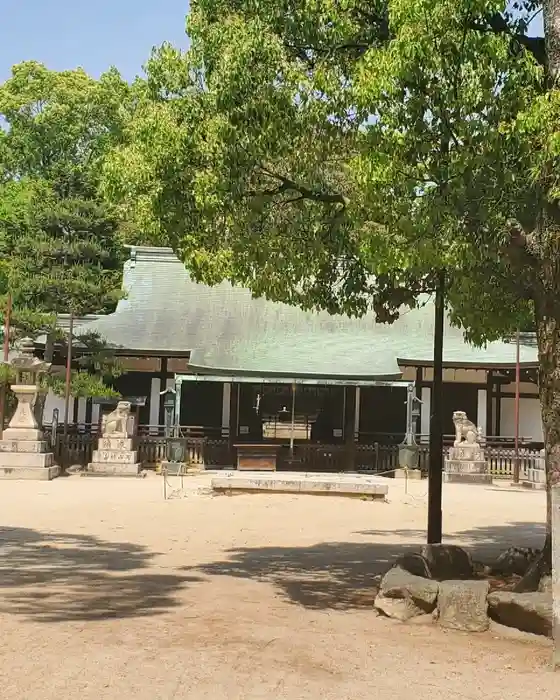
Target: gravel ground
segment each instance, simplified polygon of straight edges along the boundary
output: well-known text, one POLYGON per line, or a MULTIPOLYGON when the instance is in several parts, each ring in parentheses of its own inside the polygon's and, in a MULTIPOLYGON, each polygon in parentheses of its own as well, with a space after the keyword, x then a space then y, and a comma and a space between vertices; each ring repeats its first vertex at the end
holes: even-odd
MULTIPOLYGON (((446 632, 434 626, 404 625, 374 615, 372 576, 384 570, 396 555, 423 542, 426 519, 426 483, 411 482, 406 495, 403 482, 390 482, 389 503, 307 496, 275 495, 212 496, 207 493, 208 475, 185 479, 185 491, 164 502, 161 478, 154 475, 143 480, 62 478, 50 483, 8 482, 0 483, 0 697, 4 700, 112 700, 207 699, 216 700, 290 699, 351 700, 366 697, 414 700, 557 698, 559 677, 547 669, 551 649, 546 642, 511 640, 493 632, 472 636, 446 632)), ((542 540, 546 497, 540 492, 521 492, 506 488, 446 485, 444 491, 445 540, 473 547, 482 559, 512 544, 538 547, 542 540)))

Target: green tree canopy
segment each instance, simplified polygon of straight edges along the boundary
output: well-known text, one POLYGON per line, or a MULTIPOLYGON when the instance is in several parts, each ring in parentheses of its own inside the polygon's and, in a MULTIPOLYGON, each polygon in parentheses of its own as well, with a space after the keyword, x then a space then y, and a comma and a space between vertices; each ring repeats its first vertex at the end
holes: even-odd
MULTIPOLYGON (((47 334, 46 359, 51 361, 55 342, 62 337, 56 322, 58 314, 72 312, 77 315, 112 312, 120 295, 123 257, 123 225, 114 207, 108 205, 98 193, 102 162, 109 147, 117 142, 133 101, 134 86, 129 86, 114 69, 96 81, 80 70, 57 73, 33 61, 14 66, 11 78, 0 86, 0 115, 4 123, 0 133, 0 300, 4 305, 9 292, 13 303, 13 328, 16 335, 36 335, 42 331, 47 334)), ((112 393, 103 383, 106 367, 86 381, 85 376, 75 375, 73 391, 81 395, 88 389, 93 393, 112 393)), ((89 369, 94 370, 99 363, 91 359, 98 351, 87 352, 89 369)))
POLYGON ((192 4, 189 26, 193 49, 185 55, 165 45, 147 62, 149 97, 141 103, 126 131, 128 143, 115 151, 107 166, 107 191, 118 198, 154 240, 171 242, 199 278, 210 283, 227 276, 273 299, 334 312, 361 313, 372 306, 383 321, 395 318, 402 303, 414 304, 422 292, 433 290, 435 270, 448 269, 448 299, 454 318, 465 325, 470 337, 479 342, 510 333, 531 313, 527 275, 520 278, 502 249, 509 245, 512 219, 534 224, 539 201, 530 176, 534 159, 524 152, 531 138, 518 139, 517 122, 540 93, 544 73, 530 51, 520 50, 511 35, 521 36, 535 3, 522 3, 515 17, 498 14, 502 3, 464 1, 338 2, 295 3, 204 0, 192 4), (494 30, 498 16, 504 26, 494 30))
POLYGON ((372 307, 383 321, 394 318, 402 304, 416 304, 433 286, 438 270, 446 270, 448 311, 476 343, 506 335, 534 319, 539 345, 541 402, 550 481, 560 483, 560 188, 558 161, 560 154, 560 2, 556 0, 370 0, 290 0, 195 0, 187 23, 192 45, 186 54, 164 45, 147 64, 148 85, 105 169, 105 188, 154 240, 171 243, 198 278, 211 283, 226 277, 268 297, 311 308, 359 314, 372 307), (539 10, 544 14, 545 38, 530 37, 526 28, 539 10))

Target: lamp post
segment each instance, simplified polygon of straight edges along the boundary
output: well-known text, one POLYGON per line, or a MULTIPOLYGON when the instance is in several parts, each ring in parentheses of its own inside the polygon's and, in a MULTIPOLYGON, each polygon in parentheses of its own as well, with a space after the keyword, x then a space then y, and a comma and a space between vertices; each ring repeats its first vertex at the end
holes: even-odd
POLYGON ((443 471, 443 350, 445 307, 445 271, 439 270, 435 298, 433 378, 431 404, 429 455, 428 510, 428 527, 427 538, 428 544, 437 544, 442 542, 442 493, 443 471))
POLYGON ((421 414, 417 405, 422 403, 420 399, 414 393, 415 389, 414 384, 407 385, 407 399, 406 403, 407 407, 406 416, 406 433, 404 441, 399 447, 399 466, 401 469, 414 470, 418 468, 419 454, 419 448, 415 440, 416 422, 421 414))

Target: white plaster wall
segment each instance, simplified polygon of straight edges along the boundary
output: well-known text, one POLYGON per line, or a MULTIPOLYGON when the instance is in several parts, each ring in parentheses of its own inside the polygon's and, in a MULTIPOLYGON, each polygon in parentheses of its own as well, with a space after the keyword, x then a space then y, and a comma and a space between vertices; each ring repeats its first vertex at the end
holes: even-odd
MULTIPOLYGON (((533 394, 538 396, 538 387, 536 384, 529 382, 520 382, 520 393, 529 394, 533 394)), ((507 384, 502 385, 502 391, 505 393, 515 393, 515 381, 507 384)))
POLYGON ((99 404, 93 404, 92 407, 92 424, 94 425, 98 425, 101 407, 99 404))
MULTIPOLYGON (((65 401, 63 397, 56 396, 50 390, 47 395, 43 411, 43 415, 42 420, 43 424, 51 424, 54 409, 58 409, 59 413, 59 423, 61 423, 64 419, 65 401)), ((72 420, 72 411, 70 415, 70 420, 72 420)))
POLYGON ((78 398, 78 405, 77 420, 79 424, 85 424, 87 399, 85 398, 78 398))
POLYGON ((486 403, 487 399, 487 390, 478 390, 477 395, 477 427, 481 427, 482 435, 485 436, 488 434, 487 429, 487 407, 486 403))
MULTIPOLYGON (((521 438, 530 438, 535 441, 539 442, 543 440, 543 435, 540 402, 537 398, 521 398, 519 408, 519 434, 521 438)), ((502 436, 507 437, 513 437, 515 434, 515 398, 502 398, 501 403, 501 416, 500 431, 502 436)))
MULTIPOLYGON (((487 375, 486 370, 472 369, 458 369, 444 368, 443 373, 443 381, 446 382, 475 383, 482 384, 486 383, 487 375)), ((428 367, 424 369, 424 379, 428 381, 433 381, 433 367, 428 367)))
POLYGON ((420 433, 424 436, 428 436, 430 432, 430 421, 431 405, 430 407, 431 389, 428 387, 423 387, 421 397, 422 404, 421 409, 420 433))

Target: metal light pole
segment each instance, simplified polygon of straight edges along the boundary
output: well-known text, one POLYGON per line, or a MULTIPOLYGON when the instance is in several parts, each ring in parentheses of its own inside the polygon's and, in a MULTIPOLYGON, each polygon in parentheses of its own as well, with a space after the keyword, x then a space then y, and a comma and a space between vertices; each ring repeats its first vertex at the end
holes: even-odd
POLYGON ((516 336, 516 355, 515 378, 515 426, 514 459, 514 476, 513 480, 515 484, 519 484, 520 478, 519 440, 520 408, 520 334, 518 329, 516 336))
POLYGON ((434 341, 433 381, 432 388, 429 450, 428 518, 427 544, 439 544, 442 540, 442 493, 443 471, 443 351, 445 292, 445 271, 438 271, 435 301, 434 341))

